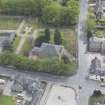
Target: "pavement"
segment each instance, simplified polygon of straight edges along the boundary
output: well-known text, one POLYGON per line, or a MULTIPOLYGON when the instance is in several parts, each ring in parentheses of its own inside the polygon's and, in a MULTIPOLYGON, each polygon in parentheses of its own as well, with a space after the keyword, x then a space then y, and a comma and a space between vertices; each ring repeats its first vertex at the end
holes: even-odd
POLYGON ((26 37, 22 37, 17 48, 16 47, 16 52, 14 53, 19 54, 20 53, 26 40, 26 37))

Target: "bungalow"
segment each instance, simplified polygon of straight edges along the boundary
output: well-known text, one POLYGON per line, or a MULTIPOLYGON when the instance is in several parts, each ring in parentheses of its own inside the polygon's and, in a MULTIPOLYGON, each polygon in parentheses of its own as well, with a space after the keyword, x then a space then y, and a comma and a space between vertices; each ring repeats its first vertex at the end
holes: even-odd
POLYGON ((29 58, 33 59, 42 58, 49 58, 58 57, 60 60, 62 56, 66 56, 71 59, 71 56, 73 58, 64 47, 65 46, 59 45, 58 45, 47 43, 42 43, 41 47, 34 47, 30 53, 29 54, 29 58))
POLYGON ((90 48, 88 48, 90 52, 98 52, 104 54, 105 54, 105 38, 103 38, 91 37, 89 40, 88 47, 90 48))

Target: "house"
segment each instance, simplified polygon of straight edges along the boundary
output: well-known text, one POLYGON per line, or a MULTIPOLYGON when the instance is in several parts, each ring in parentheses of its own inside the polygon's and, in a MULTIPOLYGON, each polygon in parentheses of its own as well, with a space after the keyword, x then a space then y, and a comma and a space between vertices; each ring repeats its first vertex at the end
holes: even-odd
POLYGON ((12 87, 11 86, 11 91, 14 92, 19 92, 19 93, 23 91, 23 89, 22 85, 18 83, 14 83, 12 87))
POLYGON ((96 0, 96 4, 94 8, 97 20, 98 19, 99 19, 105 16, 105 0, 96 0))
POLYGON ((31 78, 27 78, 26 80, 26 78, 19 75, 16 75, 14 79, 14 83, 12 87, 12 91, 21 92, 24 90, 25 90, 29 93, 32 94, 36 92, 36 91, 40 91, 42 89, 41 82, 41 81, 37 79, 33 80, 31 78))
POLYGON ((8 46, 9 43, 12 43, 15 38, 16 35, 15 32, 10 32, 12 33, 0 33, 0 51, 1 53, 4 49, 4 47, 8 46))
POLYGON ((104 38, 90 37, 92 38, 89 39, 88 48, 90 52, 98 52, 104 54, 105 54, 105 38, 104 38))
POLYGON ((93 59, 91 61, 89 75, 90 80, 91 79, 100 80, 101 82, 102 78, 105 82, 105 64, 103 60, 104 60, 102 55, 102 58, 101 56, 97 56, 99 57, 96 57, 93 59))
POLYGON ((94 52, 100 52, 101 51, 102 39, 100 38, 95 37, 91 37, 89 40, 89 51, 94 52))
POLYGON ((46 57, 50 58, 57 57, 60 59, 61 59, 61 57, 65 55, 65 57, 66 55, 69 59, 70 55, 66 49, 65 50, 64 46, 60 45, 58 45, 47 43, 41 43, 43 44, 39 47, 34 47, 30 53, 29 54, 29 58, 33 59, 42 58, 48 58, 46 57))
POLYGON ((101 68, 101 60, 96 57, 93 59, 92 59, 90 67, 91 72, 97 71, 96 70, 101 68))

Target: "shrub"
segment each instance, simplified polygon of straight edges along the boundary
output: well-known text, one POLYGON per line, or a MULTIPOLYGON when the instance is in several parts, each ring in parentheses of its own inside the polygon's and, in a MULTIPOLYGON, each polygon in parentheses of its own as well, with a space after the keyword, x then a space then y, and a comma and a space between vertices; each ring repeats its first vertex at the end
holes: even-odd
POLYGON ((4 66, 8 67, 6 66, 11 66, 17 68, 15 69, 24 70, 34 71, 43 72, 50 73, 60 75, 72 75, 74 72, 75 67, 75 63, 74 62, 67 64, 66 64, 62 61, 57 60, 59 59, 54 59, 50 60, 52 59, 35 60, 28 59, 27 57, 22 56, 14 54, 7 52, 3 52, 5 53, 0 54, 0 65, 4 66))
POLYGON ((93 96, 97 96, 95 97, 99 96, 102 96, 102 92, 99 90, 94 90, 92 97, 93 96))

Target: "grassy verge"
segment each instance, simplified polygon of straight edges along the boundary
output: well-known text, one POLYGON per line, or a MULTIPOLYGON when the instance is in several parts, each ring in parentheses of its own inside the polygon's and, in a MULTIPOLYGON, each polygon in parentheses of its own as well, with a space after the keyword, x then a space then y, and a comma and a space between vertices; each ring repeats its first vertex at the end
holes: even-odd
POLYGON ((91 96, 89 100, 89 105, 97 105, 97 103, 99 103, 103 104, 105 100, 105 96, 103 95, 101 96, 91 96))
POLYGON ((0 96, 0 105, 16 105, 15 101, 16 101, 14 97, 6 96, 0 96))

